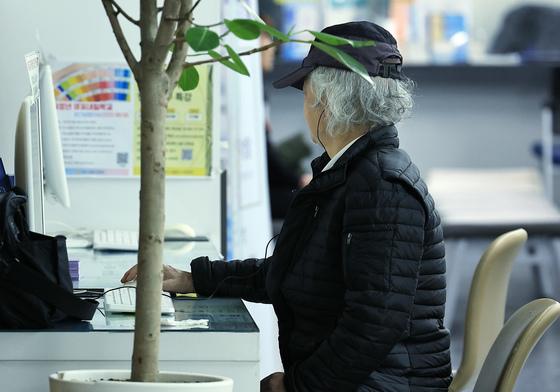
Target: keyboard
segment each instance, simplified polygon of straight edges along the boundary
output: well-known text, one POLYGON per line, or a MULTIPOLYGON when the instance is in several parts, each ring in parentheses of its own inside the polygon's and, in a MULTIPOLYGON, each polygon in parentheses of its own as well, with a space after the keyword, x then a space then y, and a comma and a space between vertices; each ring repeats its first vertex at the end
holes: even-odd
MULTIPOLYGON (((103 297, 105 310, 106 312, 119 313, 135 313, 136 295, 136 288, 134 287, 125 286, 116 290, 106 289, 103 297)), ((172 299, 162 294, 161 313, 164 314, 174 313, 175 311, 172 299)))
POLYGON ((97 229, 93 231, 93 248, 99 250, 111 250, 134 251, 138 251, 138 232, 134 231, 113 229, 97 229))
MULTIPOLYGON (((133 251, 138 251, 138 241, 139 235, 138 231, 115 229, 95 229, 93 232, 93 248, 99 250, 110 250, 133 251)), ((190 226, 183 224, 179 224, 166 228, 165 233, 165 241, 207 241, 209 238, 202 236, 196 236, 195 232, 190 226)))

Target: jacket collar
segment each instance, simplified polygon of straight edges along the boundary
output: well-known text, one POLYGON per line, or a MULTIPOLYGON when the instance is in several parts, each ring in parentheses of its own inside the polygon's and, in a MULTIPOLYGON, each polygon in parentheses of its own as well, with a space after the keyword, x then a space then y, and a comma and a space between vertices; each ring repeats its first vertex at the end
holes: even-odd
POLYGON ((397 129, 394 125, 390 125, 371 129, 362 137, 357 140, 352 145, 337 161, 332 168, 324 172, 321 170, 326 166, 330 159, 326 152, 312 161, 311 165, 313 173, 313 181, 306 187, 302 190, 315 191, 324 191, 339 185, 345 181, 346 177, 346 168, 349 162, 357 156, 374 146, 378 148, 386 146, 397 148, 399 147, 399 142, 397 129))

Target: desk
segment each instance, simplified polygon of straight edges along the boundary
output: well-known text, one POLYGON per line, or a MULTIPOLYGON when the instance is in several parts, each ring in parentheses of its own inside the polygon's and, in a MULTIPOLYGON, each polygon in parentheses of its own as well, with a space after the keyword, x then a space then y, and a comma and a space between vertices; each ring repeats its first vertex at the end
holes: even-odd
MULTIPOLYGON (((134 315, 112 314, 103 315, 98 311, 91 322, 62 323, 50 330, 24 331, 0 331, 0 390, 8 392, 39 392, 48 391, 48 375, 59 370, 112 368, 117 369, 129 369, 132 352, 134 315)), ((233 378, 235 392, 257 392, 259 388, 259 330, 240 299, 217 298, 209 300, 174 300, 176 311, 174 318, 178 320, 209 318, 209 328, 187 330, 181 327, 162 327, 160 347, 160 370, 216 374, 233 378)), ((135 263, 135 253, 116 253, 85 250, 76 251, 70 250, 70 259, 79 256, 83 278, 74 285, 79 288, 115 287, 124 270, 135 263)), ((197 243, 188 250, 176 251, 180 244, 172 243, 165 247, 165 262, 184 269, 192 258, 202 255, 218 256, 211 243, 197 243)))
POLYGON ((535 168, 465 169, 448 168, 446 169, 433 169, 429 175, 428 186, 436 202, 436 206, 441 214, 447 254, 447 284, 446 322, 448 326, 452 325, 460 293, 460 281, 473 274, 480 257, 490 242, 498 236, 508 231, 520 228, 526 229, 529 235, 526 246, 521 249, 519 258, 533 267, 543 297, 560 298, 560 211, 545 195, 540 174, 535 168))
MULTIPOLYGON (((137 252, 107 251, 93 250, 90 248, 72 248, 68 250, 69 260, 79 260, 79 281, 74 282, 74 288, 81 288, 85 289, 92 288, 103 288, 116 287, 120 285, 120 279, 125 271, 137 263, 137 252)), ((190 242, 174 241, 165 243, 163 258, 164 263, 171 265, 176 268, 190 271, 190 262, 194 259, 201 256, 208 256, 211 260, 221 259, 222 257, 210 241, 196 241, 190 242)))

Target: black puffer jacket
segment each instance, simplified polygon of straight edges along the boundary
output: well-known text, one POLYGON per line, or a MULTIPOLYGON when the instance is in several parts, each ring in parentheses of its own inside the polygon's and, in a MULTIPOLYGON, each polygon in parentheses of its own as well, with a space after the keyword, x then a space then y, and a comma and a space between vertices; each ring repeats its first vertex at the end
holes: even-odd
POLYGON ((237 276, 223 282, 218 292, 223 295, 239 296, 252 301, 273 303, 279 322, 279 347, 286 375, 285 379, 287 390, 300 392, 347 391, 418 392, 447 391, 451 378, 448 331, 443 327, 445 296, 445 267, 443 238, 440 220, 425 184, 407 154, 398 148, 397 130, 391 126, 374 130, 357 140, 327 172, 320 172, 330 158, 325 154, 313 162, 314 177, 311 183, 297 194, 288 213, 273 255, 269 259, 211 263, 205 258, 196 259, 191 264, 196 291, 208 296, 226 276, 237 276))

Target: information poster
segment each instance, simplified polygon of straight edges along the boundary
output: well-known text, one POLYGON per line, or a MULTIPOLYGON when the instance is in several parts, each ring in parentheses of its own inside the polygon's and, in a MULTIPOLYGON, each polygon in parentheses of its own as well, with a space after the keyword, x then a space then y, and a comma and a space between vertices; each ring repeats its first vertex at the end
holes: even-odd
MULTIPOLYGON (((140 101, 137 87, 130 69, 120 64, 96 63, 68 63, 54 66, 53 80, 66 170, 69 176, 98 176, 123 177, 138 176, 140 172, 140 101)), ((174 92, 169 104, 166 126, 166 174, 173 176, 206 176, 210 174, 211 152, 211 67, 199 67, 200 79, 199 87, 191 92, 184 92, 177 88, 174 92)))
MULTIPOLYGON (((211 68, 207 66, 198 68, 200 78, 198 87, 192 91, 184 92, 177 86, 168 104, 168 111, 165 129, 166 133, 166 174, 172 176, 206 176, 210 174, 212 141, 211 120, 211 68)), ((133 167, 133 175, 140 175, 140 100, 136 98, 135 103, 134 146, 135 151, 133 167)))

